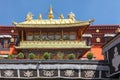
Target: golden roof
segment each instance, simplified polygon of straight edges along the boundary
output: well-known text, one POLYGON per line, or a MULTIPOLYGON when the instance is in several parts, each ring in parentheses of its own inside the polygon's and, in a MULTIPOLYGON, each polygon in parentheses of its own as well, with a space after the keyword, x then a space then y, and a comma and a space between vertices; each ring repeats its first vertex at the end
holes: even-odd
POLYGON ((61 19, 52 19, 54 18, 52 6, 51 5, 48 13, 48 18, 50 19, 42 19, 42 15, 40 14, 38 17, 38 19, 33 19, 33 17, 32 13, 27 14, 26 19, 24 22, 20 22, 20 23, 13 22, 13 24, 17 27, 34 27, 43 28, 47 28, 52 27, 50 28, 55 28, 59 26, 60 27, 67 27, 82 26, 88 25, 95 20, 92 19, 88 21, 79 21, 75 20, 75 16, 72 12, 69 14, 68 15, 68 19, 64 19, 64 17, 62 13, 59 18, 61 19))
POLYGON ((88 25, 93 21, 91 20, 85 22, 83 21, 78 21, 70 19, 56 19, 48 20, 50 19, 42 20, 43 19, 39 20, 41 19, 38 19, 34 20, 26 21, 18 23, 14 22, 13 24, 17 27, 32 27, 45 28, 54 27, 52 28, 59 27, 69 27, 80 26, 84 26, 88 25))

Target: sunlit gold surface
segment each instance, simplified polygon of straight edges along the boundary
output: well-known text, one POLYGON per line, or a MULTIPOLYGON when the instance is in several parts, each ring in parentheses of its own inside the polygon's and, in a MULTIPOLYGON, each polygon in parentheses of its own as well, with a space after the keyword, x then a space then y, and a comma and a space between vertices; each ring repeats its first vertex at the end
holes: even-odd
POLYGON ((52 49, 59 48, 90 48, 90 46, 87 46, 85 41, 22 41, 24 42, 20 42, 20 46, 16 46, 16 48, 44 48, 42 49, 47 48, 45 49, 50 48, 54 48, 52 49))

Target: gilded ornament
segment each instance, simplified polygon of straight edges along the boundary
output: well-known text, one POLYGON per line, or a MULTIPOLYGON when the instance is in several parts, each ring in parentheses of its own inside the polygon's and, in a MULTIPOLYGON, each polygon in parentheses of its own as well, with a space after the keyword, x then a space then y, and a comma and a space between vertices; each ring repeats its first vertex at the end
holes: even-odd
POLYGON ((31 21, 33 18, 33 14, 32 13, 28 13, 26 17, 26 21, 31 21))
POLYGON ((68 14, 68 19, 76 20, 75 19, 75 14, 71 12, 68 14))
POLYGON ((48 17, 49 19, 53 19, 54 18, 52 6, 50 4, 49 14, 48 12, 48 17))

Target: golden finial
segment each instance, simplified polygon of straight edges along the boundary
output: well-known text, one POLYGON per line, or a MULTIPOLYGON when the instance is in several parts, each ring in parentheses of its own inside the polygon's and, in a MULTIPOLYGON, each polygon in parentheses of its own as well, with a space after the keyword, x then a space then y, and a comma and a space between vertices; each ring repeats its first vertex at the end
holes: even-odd
POLYGON ((41 20, 42 18, 42 14, 39 14, 38 19, 41 20))
POLYGON ((54 18, 52 6, 50 5, 48 16, 49 19, 53 19, 54 18))
POLYGON ((76 20, 75 19, 75 14, 71 12, 68 14, 68 19, 76 20))
POLYGON ((33 14, 32 13, 28 13, 26 17, 26 21, 31 21, 33 17, 33 14))
POLYGON ((61 19, 64 19, 63 13, 62 15, 61 13, 59 18, 61 19))

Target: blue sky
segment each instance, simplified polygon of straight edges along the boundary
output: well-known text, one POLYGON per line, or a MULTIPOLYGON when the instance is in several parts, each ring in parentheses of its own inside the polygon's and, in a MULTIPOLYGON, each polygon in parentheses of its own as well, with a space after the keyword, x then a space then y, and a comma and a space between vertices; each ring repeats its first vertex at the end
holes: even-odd
POLYGON ((47 18, 48 11, 50 4, 52 5, 54 12, 55 18, 58 18, 61 13, 63 14, 66 19, 67 17, 67 15, 71 12, 73 12, 75 15, 77 20, 80 20, 85 21, 90 19, 93 18, 95 19, 95 22, 92 24, 120 24, 120 0, 0 0, 0 25, 12 25, 12 21, 21 22, 25 20, 25 16, 30 12, 33 13, 35 19, 37 18, 39 14, 42 14, 45 19, 47 18))

